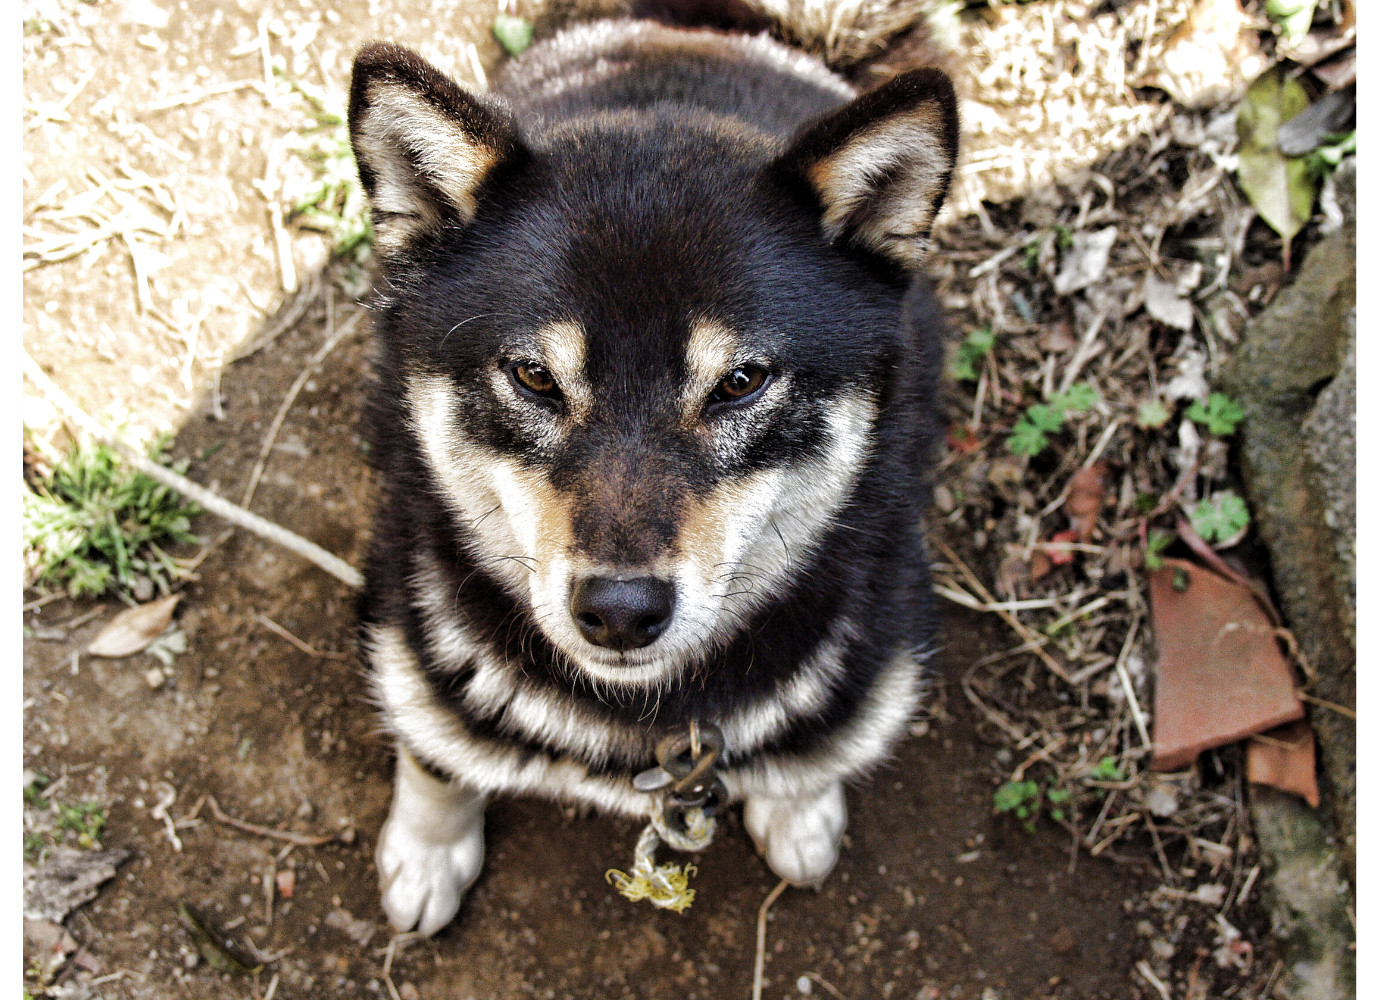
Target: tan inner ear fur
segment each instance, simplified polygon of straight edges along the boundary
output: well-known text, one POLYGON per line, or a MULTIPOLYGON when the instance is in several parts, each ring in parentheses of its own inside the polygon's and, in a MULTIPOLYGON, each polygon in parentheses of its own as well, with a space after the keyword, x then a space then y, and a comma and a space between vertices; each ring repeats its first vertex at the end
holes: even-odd
POLYGON ((939 106, 930 102, 909 111, 892 115, 860 133, 831 154, 812 164, 805 172, 825 208, 822 223, 826 237, 833 241, 844 235, 848 224, 855 222, 854 234, 863 244, 897 260, 908 268, 921 265, 928 253, 928 235, 935 212, 935 204, 952 166, 943 144, 943 121, 939 106))
POLYGON ((373 199, 375 209, 387 219, 377 228, 380 250, 396 250, 413 235, 435 224, 440 217, 434 201, 434 192, 439 192, 466 224, 478 210, 474 192, 499 159, 497 151, 472 139, 452 120, 409 87, 389 81, 378 81, 371 85, 367 107, 354 141, 377 175, 373 199))

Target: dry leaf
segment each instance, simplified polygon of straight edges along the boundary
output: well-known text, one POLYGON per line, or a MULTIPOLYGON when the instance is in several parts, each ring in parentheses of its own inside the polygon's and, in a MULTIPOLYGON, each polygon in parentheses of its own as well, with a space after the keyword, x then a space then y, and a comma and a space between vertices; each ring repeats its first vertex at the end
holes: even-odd
POLYGON ((111 658, 126 657, 142 651, 152 643, 170 624, 174 610, 180 599, 180 595, 173 595, 119 612, 92 642, 87 650, 87 654, 111 658))
POLYGON ((1276 66, 1256 80, 1249 89, 1238 113, 1237 130, 1241 145, 1238 157, 1238 182, 1263 220, 1283 238, 1287 262, 1289 243, 1310 218, 1318 184, 1303 159, 1288 159, 1277 147, 1280 126, 1305 110, 1310 102, 1299 81, 1287 77, 1282 67, 1276 66))
POLYGON ((1056 294, 1067 295, 1088 287, 1101 279, 1106 272, 1110 251, 1117 237, 1116 226, 1110 226, 1095 232, 1080 231, 1074 234, 1070 248, 1064 255, 1059 273, 1053 281, 1056 294))
POLYGON ((1091 540, 1106 495, 1108 475, 1108 467, 1105 462, 1098 461, 1075 474, 1070 483, 1068 495, 1064 505, 1077 540, 1087 542, 1091 540))
POLYGON ((1168 326, 1184 331, 1190 330, 1193 325, 1194 316, 1191 303, 1175 283, 1161 280, 1152 271, 1146 275, 1142 290, 1145 308, 1152 318, 1168 326))

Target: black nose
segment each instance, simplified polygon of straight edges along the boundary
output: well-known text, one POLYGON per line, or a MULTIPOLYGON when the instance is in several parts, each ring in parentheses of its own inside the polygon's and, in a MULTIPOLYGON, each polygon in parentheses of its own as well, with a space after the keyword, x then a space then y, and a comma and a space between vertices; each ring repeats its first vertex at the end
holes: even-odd
POLYGON ((675 588, 671 582, 648 576, 629 579, 605 577, 587 577, 575 586, 571 599, 571 612, 583 636, 593 644, 621 651, 645 647, 655 641, 670 622, 675 602, 675 588))

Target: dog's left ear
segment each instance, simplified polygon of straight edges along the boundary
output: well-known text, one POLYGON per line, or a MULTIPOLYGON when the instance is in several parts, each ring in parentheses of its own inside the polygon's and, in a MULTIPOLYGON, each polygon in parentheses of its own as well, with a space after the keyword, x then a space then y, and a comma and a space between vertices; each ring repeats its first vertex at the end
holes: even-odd
POLYGON ((500 102, 468 93, 412 50, 398 45, 376 42, 362 48, 354 63, 349 112, 349 129, 361 180, 371 200, 379 248, 386 253, 396 251, 421 234, 448 224, 468 225, 478 210, 481 187, 498 166, 526 153, 511 113, 500 102))
POLYGON ((928 254, 931 226, 948 190, 957 155, 959 127, 956 98, 949 78, 934 68, 903 73, 802 130, 785 153, 772 166, 778 177, 812 192, 820 205, 823 233, 832 242, 851 242, 882 255, 907 270, 918 270, 928 254))

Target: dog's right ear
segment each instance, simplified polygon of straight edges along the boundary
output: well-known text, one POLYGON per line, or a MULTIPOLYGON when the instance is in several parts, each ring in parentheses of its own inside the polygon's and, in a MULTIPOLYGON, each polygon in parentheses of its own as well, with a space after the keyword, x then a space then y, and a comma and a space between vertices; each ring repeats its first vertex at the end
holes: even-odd
POLYGON ((371 200, 378 248, 385 254, 399 249, 418 235, 446 223, 468 224, 477 211, 476 191, 497 166, 524 153, 512 115, 501 105, 466 92, 445 74, 408 48, 388 43, 372 43, 360 50, 354 64, 349 111, 349 128, 360 177, 371 200))

